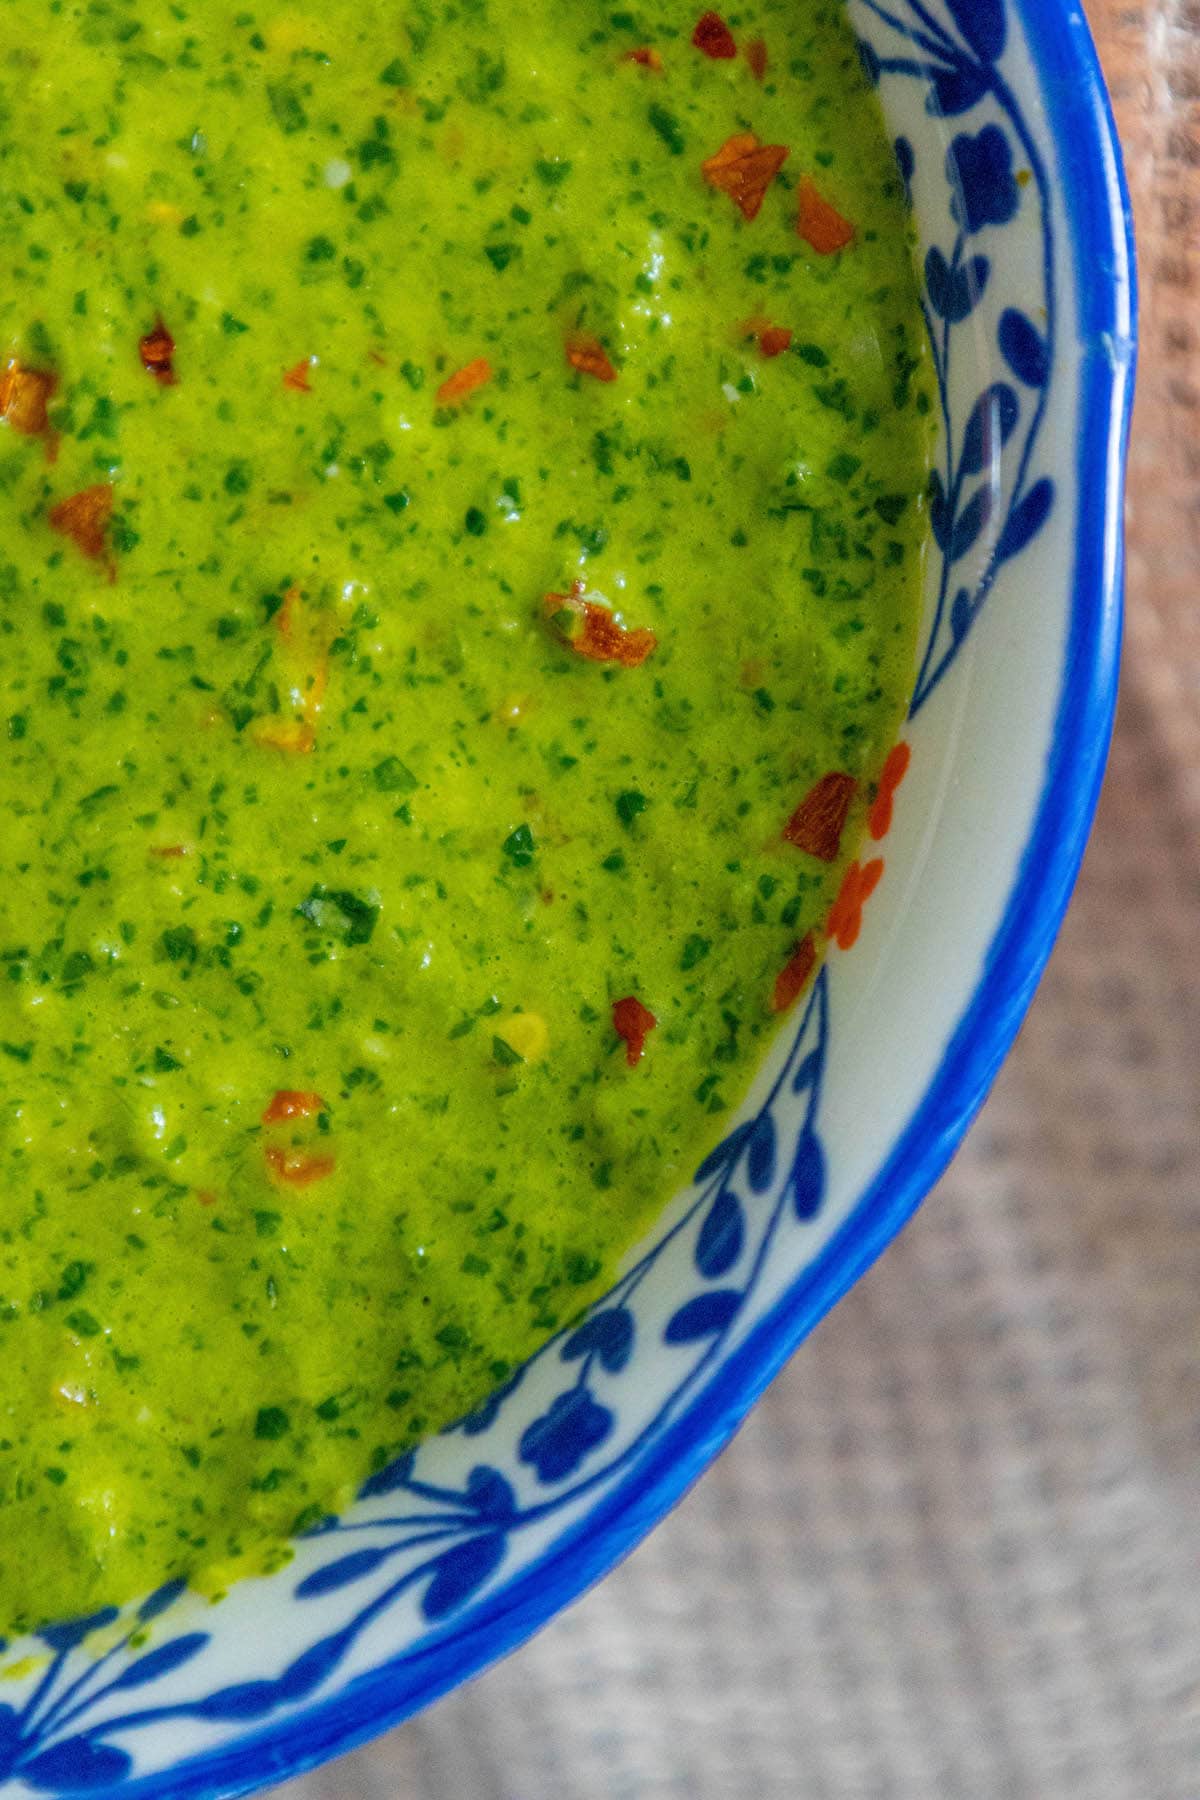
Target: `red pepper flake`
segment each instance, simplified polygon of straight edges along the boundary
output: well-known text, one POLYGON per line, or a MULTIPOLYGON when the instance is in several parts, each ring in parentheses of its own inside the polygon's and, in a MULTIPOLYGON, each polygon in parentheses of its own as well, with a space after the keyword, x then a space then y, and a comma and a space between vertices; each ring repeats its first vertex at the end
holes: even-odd
POLYGON ((155 857, 164 860, 184 858, 189 852, 185 845, 167 845, 165 846, 150 846, 150 854, 155 857))
POLYGON ((114 503, 114 491, 110 484, 103 483, 92 486, 57 503, 48 513, 48 523, 53 530, 71 539, 85 556, 94 560, 109 560, 110 576, 115 579, 115 570, 108 558, 106 534, 114 503))
POLYGON ((838 212, 835 207, 823 198, 812 179, 806 175, 801 178, 799 186, 799 209, 796 232, 820 255, 829 255, 848 247, 855 239, 855 227, 838 212))
POLYGON ((840 850, 841 838, 857 786, 854 776, 832 771, 816 782, 792 815, 783 831, 783 837, 802 851, 827 863, 835 862, 840 850))
POLYGON ((449 376, 437 390, 436 399, 439 406, 457 406, 492 379, 493 373, 490 363, 485 357, 479 357, 449 376))
POLYGON ((626 1044, 626 1060, 630 1067, 636 1067, 642 1059, 648 1033, 657 1027, 658 1020, 635 996, 628 996, 613 1003, 612 1012, 613 1025, 617 1036, 626 1044))
POLYGON ((771 1002, 772 1011, 783 1014, 792 1007, 808 983, 816 963, 816 948, 813 936, 810 932, 806 937, 795 945, 788 961, 778 975, 774 984, 771 1002))
POLYGON ((638 47, 627 50, 620 59, 624 62, 631 62, 642 66, 657 74, 663 73, 664 64, 660 53, 652 47, 638 47))
POLYGON ((768 65, 768 53, 766 43, 761 37, 751 41, 746 47, 745 52, 746 59, 754 78, 760 82, 764 80, 768 65))
POLYGON ((877 794, 868 816, 868 827, 871 837, 876 841, 882 840, 891 828, 894 812, 895 796, 908 771, 911 761, 911 748, 906 742, 899 742, 890 751, 881 772, 877 794))
POLYGON ((14 359, 0 372, 0 416, 18 433, 29 436, 50 435, 48 405, 58 385, 58 378, 53 373, 27 369, 14 359))
POLYGON ((877 886, 884 872, 883 859, 874 859, 864 866, 855 861, 848 869, 840 890, 829 915, 826 926, 827 935, 843 950, 851 949, 860 935, 865 904, 877 886))
POLYGON ((278 1090, 262 1114, 262 1122, 269 1125, 316 1116, 326 1110, 325 1102, 319 1094, 310 1091, 278 1090))
POLYGON ((312 392, 309 377, 311 359, 306 357, 284 372, 282 378, 284 387, 292 391, 306 394, 312 392))
POLYGON ((614 382, 618 377, 618 371, 612 363, 599 339, 593 335, 576 333, 568 338, 565 347, 566 360, 572 368, 601 382, 614 382))
POLYGON ((264 1153, 269 1172, 276 1181, 299 1187, 306 1187, 324 1179, 332 1174, 336 1165, 334 1155, 327 1153, 312 1153, 296 1150, 285 1150, 270 1145, 264 1153))
POLYGON ((196 1192, 196 1198, 199 1204, 204 1207, 210 1207, 216 1204, 218 1196, 213 1191, 209 1190, 198 1189, 196 1192))
POLYGON ((791 346, 793 334, 790 328, 775 326, 768 326, 758 333, 758 344, 760 352, 764 358, 774 358, 786 352, 791 346))
POLYGON ((175 385, 179 379, 172 365, 176 347, 173 337, 160 317, 152 331, 140 338, 138 348, 143 367, 163 386, 175 385))
POLYGON ((544 607, 548 619, 567 647, 583 658, 601 663, 617 663, 626 668, 635 668, 644 663, 657 647, 658 639, 648 628, 628 629, 619 622, 608 607, 599 602, 583 599, 583 583, 578 581, 569 595, 552 593, 545 596, 544 607))
POLYGON ((705 55, 715 60, 730 60, 737 56, 737 46, 729 27, 716 11, 707 11, 698 20, 692 36, 692 44, 705 55))
POLYGON ((756 134, 748 132, 731 136, 716 153, 702 164, 702 174, 709 185, 729 195, 747 220, 751 221, 758 215, 767 191, 790 153, 788 147, 762 145, 756 134))

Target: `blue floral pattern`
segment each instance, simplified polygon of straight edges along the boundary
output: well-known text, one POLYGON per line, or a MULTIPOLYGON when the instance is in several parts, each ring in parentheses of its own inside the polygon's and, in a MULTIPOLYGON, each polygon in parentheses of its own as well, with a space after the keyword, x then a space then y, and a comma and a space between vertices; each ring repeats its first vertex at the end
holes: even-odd
MULTIPOLYGON (((230 1681, 216 1633, 197 1628, 193 1599, 176 1583, 137 1606, 45 1629, 32 1674, 11 1669, 10 1703, 0 1705, 0 1781, 31 1794, 114 1793, 188 1755, 233 1742, 248 1726, 298 1713, 380 1658, 372 1633, 416 1659, 466 1623, 522 1564, 523 1547, 596 1506, 659 1443, 711 1375, 747 1339, 776 1258, 804 1266, 804 1233, 820 1219, 829 1186, 819 1120, 831 1029, 829 974, 821 971, 766 1097, 704 1162, 652 1246, 587 1315, 558 1335, 471 1416, 369 1478, 347 1516, 322 1522, 298 1545, 291 1581, 295 1646, 283 1665, 230 1681)), ((942 458, 928 493, 938 579, 911 709, 916 716, 941 685, 1005 569, 1039 534, 1055 506, 1055 485, 1037 466, 1055 353, 1056 313, 1048 175, 1034 135, 1003 72, 1010 33, 1003 0, 848 0, 871 79, 921 95, 926 113, 951 125, 896 138, 897 163, 911 200, 920 188, 926 313, 942 416, 942 458), (1037 232, 1040 290, 1008 276, 996 254, 997 233, 1037 232), (966 330, 993 332, 1003 378, 968 392, 969 359, 958 353, 966 330)))
MULTIPOLYGON (((1009 38, 1004 0, 945 0, 939 10, 918 0, 854 0, 864 32, 864 63, 873 80, 908 79, 924 83, 926 111, 950 120, 990 112, 975 129, 956 131, 945 153, 944 175, 953 240, 929 245, 924 257, 925 307, 942 412, 943 462, 930 483, 930 525, 940 559, 938 590, 909 714, 915 716, 939 686, 987 604, 1003 567, 1026 549, 1042 530, 1055 504, 1054 481, 1034 473, 1054 354, 1056 307, 1048 177, 1044 159, 1001 66, 1009 38), (1022 210, 1037 206, 1041 289, 1033 301, 1000 306, 994 327, 998 349, 1015 382, 997 381, 971 401, 961 393, 955 361, 957 333, 970 320, 975 330, 996 285, 989 241, 996 232, 1020 223, 1022 210)), ((895 148, 910 196, 917 162, 910 140, 901 137, 895 148)))

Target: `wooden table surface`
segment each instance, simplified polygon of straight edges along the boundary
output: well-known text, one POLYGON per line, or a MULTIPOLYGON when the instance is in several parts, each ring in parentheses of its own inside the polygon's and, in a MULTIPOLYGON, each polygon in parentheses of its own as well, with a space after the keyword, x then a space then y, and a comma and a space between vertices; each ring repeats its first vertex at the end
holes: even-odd
POLYGON ((1129 522, 1129 618, 1127 679, 1154 712, 1190 817, 1200 818, 1200 4, 1195 0, 1087 0, 1086 10, 1098 40, 1125 151, 1138 237, 1141 290, 1141 359, 1138 400, 1130 459, 1129 522))

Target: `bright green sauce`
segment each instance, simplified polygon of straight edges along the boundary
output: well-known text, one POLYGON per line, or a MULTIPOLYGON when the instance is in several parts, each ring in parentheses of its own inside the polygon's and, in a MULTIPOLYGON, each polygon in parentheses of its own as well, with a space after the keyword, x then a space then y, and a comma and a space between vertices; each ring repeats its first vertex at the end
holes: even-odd
POLYGON ((218 0, 5 0, 0 65, 0 362, 56 376, 48 439, 0 420, 0 798, 5 824, 0 891, 0 1627, 34 1624, 190 1571, 210 1588, 268 1561, 297 1523, 344 1500, 368 1469, 471 1405, 586 1302, 724 1125, 772 1031, 771 986, 795 944, 824 919, 900 717, 912 669, 926 472, 923 344, 902 186, 838 6, 767 0, 728 15, 738 40, 766 39, 768 76, 693 49, 691 10, 655 0, 624 16, 579 0, 245 7, 218 0), (638 669, 586 661, 557 638, 541 601, 578 580, 659 642, 638 669), (750 129, 792 153, 752 223, 699 173, 729 135, 750 129), (833 769, 860 780, 838 864, 783 843, 782 826, 814 781, 833 769), (91 560, 47 518, 56 503, 100 483, 114 490, 104 557, 91 560), (852 249, 820 257, 794 231, 803 173, 857 228, 852 249), (612 1004, 632 994, 658 1018, 636 1068, 613 1030, 612 1004), (565 337, 598 335, 619 374, 603 383, 566 366, 565 337), (173 386, 146 372, 137 345, 161 317, 175 342, 173 386), (459 407, 438 407, 440 384, 480 356, 493 378, 459 407), (792 349, 769 360, 735 327, 756 315, 793 330, 792 349), (320 1116, 261 1122, 277 1090, 321 1095, 320 1116), (663 73, 620 58, 639 44, 658 47, 663 73), (305 357, 308 393, 282 380, 305 357))

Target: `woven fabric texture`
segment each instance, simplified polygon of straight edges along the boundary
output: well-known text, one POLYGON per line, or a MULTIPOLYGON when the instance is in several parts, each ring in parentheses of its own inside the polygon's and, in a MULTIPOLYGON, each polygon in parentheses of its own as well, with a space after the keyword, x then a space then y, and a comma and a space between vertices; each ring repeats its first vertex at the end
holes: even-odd
POLYGON ((284 1800, 1196 1800, 1200 1791, 1200 11, 1192 0, 1095 0, 1089 9, 1112 81, 1140 225, 1144 362, 1132 462, 1129 637, 1121 721, 1099 822, 1069 921, 1019 1044, 962 1153, 907 1232, 803 1348, 714 1470, 622 1569, 511 1659, 380 1743, 278 1791, 284 1800))

